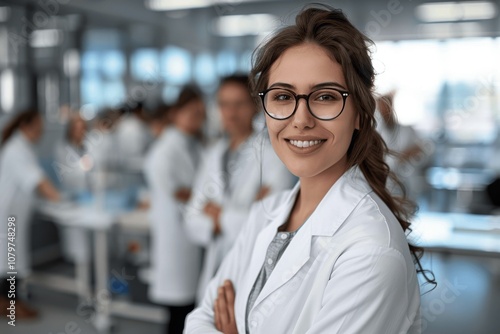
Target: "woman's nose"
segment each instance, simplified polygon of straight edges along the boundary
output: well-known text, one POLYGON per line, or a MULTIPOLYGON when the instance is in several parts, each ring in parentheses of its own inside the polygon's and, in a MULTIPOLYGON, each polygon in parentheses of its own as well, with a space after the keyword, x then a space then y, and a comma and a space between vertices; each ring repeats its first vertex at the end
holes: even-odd
POLYGON ((297 108, 292 118, 292 123, 294 127, 301 129, 306 128, 310 128, 314 127, 315 121, 314 117, 312 115, 309 111, 306 98, 300 98, 297 103, 297 108))

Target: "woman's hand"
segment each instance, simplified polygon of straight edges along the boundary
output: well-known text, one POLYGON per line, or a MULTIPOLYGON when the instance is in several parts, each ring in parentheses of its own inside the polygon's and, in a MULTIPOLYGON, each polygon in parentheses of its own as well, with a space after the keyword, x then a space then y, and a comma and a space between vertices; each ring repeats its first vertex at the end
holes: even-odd
POLYGON ((187 203, 189 200, 191 196, 191 189, 187 188, 179 188, 175 193, 175 195, 174 195, 177 200, 183 203, 187 203))
POLYGON ((262 199, 267 196, 270 192, 270 187, 266 186, 262 186, 259 190, 259 191, 256 196, 256 199, 254 200, 258 201, 262 199))
POLYGON ((218 236, 221 232, 220 217, 222 209, 220 206, 212 202, 208 202, 205 206, 203 212, 207 215, 212 218, 213 226, 213 234, 218 236))
POLYGON ((218 290, 218 295, 215 301, 214 305, 214 309, 215 317, 214 317, 216 329, 226 334, 236 334, 238 333, 236 325, 235 314, 234 310, 235 292, 231 281, 226 280, 222 286, 218 290))

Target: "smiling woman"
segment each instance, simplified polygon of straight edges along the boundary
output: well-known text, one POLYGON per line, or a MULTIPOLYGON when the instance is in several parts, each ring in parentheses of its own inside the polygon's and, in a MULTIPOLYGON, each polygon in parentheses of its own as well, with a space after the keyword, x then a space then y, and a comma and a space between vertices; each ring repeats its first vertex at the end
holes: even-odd
POLYGON ((399 182, 387 182, 393 175, 383 160, 388 148, 375 130, 373 86, 374 72, 368 49, 369 40, 349 22, 341 11, 327 7, 309 7, 300 12, 294 25, 283 28, 256 51, 252 73, 253 90, 260 100, 266 113, 266 123, 273 148, 288 169, 301 179, 293 190, 269 198, 254 205, 244 229, 207 289, 202 303, 188 318, 186 333, 420 333, 420 293, 416 272, 423 271, 418 260, 421 249, 409 244, 406 237, 414 207, 404 198, 395 198, 386 187, 399 182))

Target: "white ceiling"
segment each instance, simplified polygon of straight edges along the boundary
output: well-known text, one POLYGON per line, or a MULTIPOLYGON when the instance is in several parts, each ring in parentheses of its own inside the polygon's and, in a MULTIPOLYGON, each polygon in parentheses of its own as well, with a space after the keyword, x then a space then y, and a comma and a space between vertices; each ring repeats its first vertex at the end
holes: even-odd
MULTIPOLYGON (((154 40, 159 44, 170 42, 181 45, 186 44, 189 49, 204 48, 212 44, 244 43, 245 38, 237 40, 230 37, 227 41, 212 35, 208 30, 213 18, 223 15, 265 13, 276 15, 281 23, 288 23, 292 21, 296 12, 310 1, 290 0, 276 0, 270 1, 248 0, 227 0, 209 8, 195 9, 185 11, 165 13, 152 11, 146 8, 143 0, 53 0, 59 3, 68 3, 57 8, 57 14, 80 14, 83 18, 87 28, 102 28, 115 27, 131 32, 135 32, 145 40, 154 40)), ((394 39, 408 39, 429 38, 428 31, 415 15, 415 7, 427 1, 417 0, 337 0, 325 2, 331 5, 343 9, 351 20, 357 27, 375 40, 394 39)), ((500 24, 498 12, 500 11, 500 0, 494 0, 497 8, 496 18, 475 24, 477 32, 468 31, 470 26, 454 26, 448 27, 452 36, 459 37, 469 34, 495 36, 500 36, 500 24)), ((33 11, 41 10, 38 0, 0 0, 0 3, 8 3, 16 5, 31 5, 33 11)))

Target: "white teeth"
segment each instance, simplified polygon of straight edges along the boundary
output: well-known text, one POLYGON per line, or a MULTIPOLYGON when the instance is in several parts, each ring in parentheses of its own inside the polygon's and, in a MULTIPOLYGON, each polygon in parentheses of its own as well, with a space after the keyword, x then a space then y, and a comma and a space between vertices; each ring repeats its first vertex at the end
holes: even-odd
POLYGON ((300 148, 306 148, 312 146, 317 145, 323 141, 321 140, 307 141, 293 140, 288 141, 293 145, 300 148))

